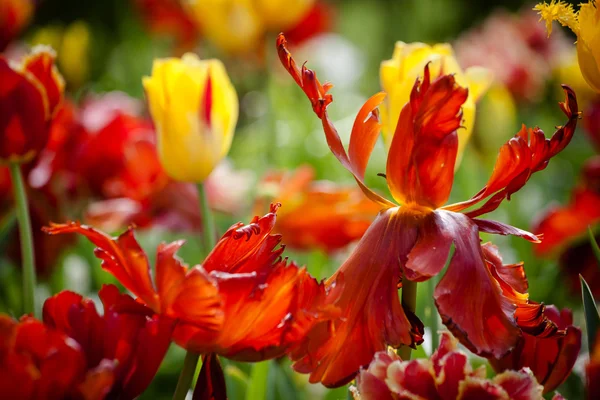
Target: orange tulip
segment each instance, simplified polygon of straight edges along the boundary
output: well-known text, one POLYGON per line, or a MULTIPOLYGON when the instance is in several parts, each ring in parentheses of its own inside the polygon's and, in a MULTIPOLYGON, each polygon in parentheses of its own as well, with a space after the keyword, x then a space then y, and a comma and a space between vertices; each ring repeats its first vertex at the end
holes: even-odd
POLYGON ((402 109, 388 154, 385 177, 392 196, 399 205, 370 190, 364 182, 366 167, 381 128, 377 107, 383 102, 384 94, 378 94, 370 98, 359 111, 353 127, 347 152, 326 111, 332 100, 329 84, 322 85, 312 70, 298 67, 286 47, 285 38, 281 34, 277 43, 280 58, 284 66, 309 98, 314 111, 322 123, 328 145, 338 160, 354 177, 364 194, 382 209, 353 252, 336 273, 325 283, 330 287, 343 277, 345 284, 338 292, 342 318, 336 321, 332 329, 319 323, 308 335, 307 353, 292 352, 297 371, 311 374, 310 381, 337 387, 351 380, 360 367, 368 364, 375 353, 388 347, 414 346, 422 341, 422 325, 407 306, 400 304, 397 289, 413 282, 422 282, 440 273, 445 265, 452 245, 456 248, 446 271, 432 295, 444 324, 470 350, 480 355, 501 357, 516 345, 522 331, 538 332, 557 327, 546 318, 523 321, 516 315, 532 309, 543 315, 543 306, 530 302, 521 282, 506 277, 491 265, 480 245, 480 232, 518 236, 537 243, 541 240, 533 234, 500 222, 476 218, 496 209, 502 202, 524 186, 533 173, 544 169, 551 158, 565 148, 573 136, 579 115, 575 93, 565 85, 566 101, 559 105, 567 117, 567 123, 548 140, 541 129, 522 129, 501 148, 491 177, 484 188, 469 200, 451 205, 445 205, 451 191, 458 148, 457 130, 461 128, 461 108, 468 96, 467 90, 457 85, 453 75, 442 75, 432 79, 426 66, 422 78, 416 81, 407 104, 402 109), (479 208, 471 208, 483 201, 479 208))

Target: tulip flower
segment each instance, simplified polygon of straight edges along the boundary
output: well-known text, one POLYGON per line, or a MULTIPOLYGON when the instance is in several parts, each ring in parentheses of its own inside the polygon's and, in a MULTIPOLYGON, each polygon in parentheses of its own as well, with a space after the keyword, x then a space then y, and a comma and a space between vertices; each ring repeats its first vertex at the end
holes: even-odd
POLYGON ((188 53, 181 58, 161 59, 154 62, 151 76, 143 79, 152 117, 157 131, 159 158, 167 174, 175 180, 200 183, 204 181, 216 166, 227 154, 230 148, 238 116, 238 100, 236 92, 230 81, 224 66, 219 60, 200 60, 197 56, 188 53))
POLYGON ((343 248, 352 242, 361 238, 379 211, 379 207, 367 199, 358 188, 339 185, 332 182, 314 180, 314 170, 308 166, 303 166, 288 174, 275 172, 268 174, 259 185, 259 192, 262 192, 255 204, 255 210, 263 210, 265 202, 277 201, 285 205, 279 213, 274 230, 286 239, 286 245, 299 250, 308 250, 318 248, 330 252, 343 248))
POLYGON ((298 23, 310 12, 315 0, 188 0, 186 4, 190 13, 197 21, 206 37, 224 51, 230 53, 246 53, 252 51, 256 51, 268 31, 278 32, 292 28, 298 23))
POLYGON ((85 236, 96 245, 95 255, 102 260, 102 267, 114 276, 137 297, 137 301, 161 317, 175 321, 172 338, 179 345, 189 351, 206 355, 216 354, 239 361, 253 362, 282 356, 292 349, 302 346, 307 331, 320 322, 329 320, 338 314, 334 295, 329 295, 324 286, 311 277, 305 269, 281 259, 283 247, 277 248, 282 237, 271 234, 276 218, 277 205, 273 205, 270 213, 261 218, 256 217, 249 225, 235 224, 223 236, 201 265, 188 268, 174 254, 183 245, 182 241, 158 245, 155 280, 152 281, 148 260, 130 229, 115 239, 93 228, 73 223, 52 226, 45 231, 51 234, 75 232, 85 236))
POLYGON ((0 56, 0 163, 21 163, 29 161, 42 150, 48 141, 50 124, 62 100, 64 81, 54 65, 55 54, 49 47, 37 46, 32 52, 19 66, 13 66, 4 58, 0 56))
POLYGON ((463 399, 488 399, 505 400, 509 399, 542 400, 542 387, 528 368, 506 371, 487 380, 485 366, 475 369, 470 365, 467 354, 458 349, 456 340, 447 332, 443 332, 439 346, 429 359, 402 360, 393 352, 378 352, 367 368, 360 371, 357 380, 357 387, 354 392, 355 400, 406 399, 442 399, 446 400, 463 399))
POLYGON ((469 200, 444 206, 451 192, 459 143, 457 131, 461 127, 462 115, 461 108, 469 96, 467 89, 457 85, 454 75, 441 75, 433 79, 426 65, 422 78, 415 82, 408 102, 402 109, 388 154, 385 178, 396 204, 368 188, 364 182, 366 167, 381 127, 377 109, 386 95, 381 93, 370 98, 359 111, 352 130, 347 152, 326 111, 333 99, 328 91, 333 85, 320 83, 313 70, 298 67, 286 47, 285 38, 281 35, 277 42, 281 62, 308 97, 315 113, 322 123, 328 145, 341 164, 350 171, 364 194, 381 207, 381 211, 349 257, 326 284, 333 285, 343 277, 345 284, 338 292, 342 318, 334 322, 334 330, 319 325, 308 334, 308 354, 291 352, 297 371, 311 374, 310 381, 334 387, 349 382, 361 366, 367 365, 375 353, 388 347, 414 346, 422 341, 423 326, 414 314, 417 282, 425 281, 443 271, 452 245, 455 249, 447 269, 432 295, 443 322, 464 345, 476 354, 501 357, 515 346, 523 330, 534 333, 558 329, 548 318, 533 319, 517 317, 521 314, 543 316, 543 306, 529 301, 523 282, 489 261, 480 244, 480 232, 518 236, 537 243, 541 240, 533 234, 500 222, 477 218, 498 208, 500 204, 524 186, 533 173, 544 169, 551 158, 565 148, 573 136, 579 115, 575 93, 565 85, 566 100, 560 106, 568 121, 550 138, 546 138, 542 130, 523 128, 501 148, 491 177, 483 188, 469 200), (397 290, 402 287, 403 305, 399 302, 397 290), (483 206, 471 208, 483 201, 483 206))
POLYGON ((428 62, 430 66, 430 70, 433 75, 454 74, 457 83, 469 89, 469 94, 462 107, 463 117, 461 123, 464 128, 459 131, 459 154, 461 154, 471 134, 475 119, 475 103, 486 91, 493 79, 492 73, 487 69, 480 67, 470 67, 463 72, 456 59, 452 47, 448 44, 438 44, 431 46, 421 43, 412 43, 396 42, 392 59, 382 62, 380 72, 381 85, 387 96, 380 108, 383 134, 387 145, 391 144, 401 110, 408 100, 415 81, 428 62))
POLYGON ((581 4, 579 10, 575 11, 572 5, 562 1, 552 0, 550 4, 546 3, 540 3, 533 8, 540 13, 541 20, 545 20, 548 36, 552 31, 552 22, 557 21, 563 26, 570 28, 577 36, 577 54, 580 69, 586 81, 596 92, 600 92, 600 46, 598 43, 600 40, 600 11, 594 1, 590 1, 581 4))
POLYGON ((546 306, 545 315, 557 325, 558 329, 565 332, 561 334, 555 334, 544 337, 542 335, 536 336, 524 333, 517 346, 509 353, 500 359, 488 359, 497 372, 526 367, 531 369, 538 382, 544 386, 544 393, 552 391, 565 381, 572 369, 577 359, 581 346, 581 330, 572 325, 573 320, 571 311, 567 309, 560 311, 554 306, 546 306))
POLYGON ((97 312, 93 301, 72 292, 64 291, 46 300, 44 307, 43 323, 26 315, 18 322, 5 315, 0 315, 0 340, 4 345, 0 357, 0 388, 5 397, 18 399, 49 399, 80 398, 88 400, 109 398, 132 399, 140 395, 151 382, 170 344, 172 321, 160 319, 128 295, 120 295, 115 285, 103 286, 99 293, 104 309, 103 316, 97 312))
POLYGON ((33 0, 0 0, 0 51, 4 51, 9 43, 16 37, 29 22, 33 14, 35 3, 33 0))

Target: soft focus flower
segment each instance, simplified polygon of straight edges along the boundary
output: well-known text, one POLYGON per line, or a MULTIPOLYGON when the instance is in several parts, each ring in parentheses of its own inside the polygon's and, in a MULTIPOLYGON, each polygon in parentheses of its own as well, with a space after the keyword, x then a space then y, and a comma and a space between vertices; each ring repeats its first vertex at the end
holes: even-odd
POLYGON ((392 59, 382 62, 380 72, 381 85, 387 96, 381 107, 382 129, 387 146, 391 144, 397 125, 401 110, 408 101, 415 81, 422 73, 425 65, 429 63, 430 72, 433 76, 449 74, 454 74, 458 84, 469 89, 468 97, 461 107, 463 112, 461 124, 464 128, 458 132, 459 149, 458 153, 461 154, 471 134, 475 118, 475 103, 486 91, 494 76, 489 70, 479 67, 471 67, 463 71, 455 57, 452 47, 448 44, 438 44, 431 46, 421 43, 412 43, 396 42, 392 59))
POLYGON ((260 45, 268 31, 279 32, 292 28, 304 18, 310 11, 315 0, 199 0, 186 0, 187 8, 202 28, 203 34, 225 52, 232 53, 247 53, 259 50, 260 45))
POLYGON ((19 322, 0 314, 0 340, 2 350, 0 354, 0 388, 5 397, 18 399, 48 399, 81 398, 86 400, 112 398, 125 400, 135 398, 144 391, 154 376, 170 344, 172 321, 163 321, 149 313, 130 296, 120 294, 114 285, 102 287, 99 293, 105 312, 101 317, 91 300, 69 291, 64 291, 46 300, 44 307, 43 323, 25 315, 19 322), (121 309, 128 309, 124 314, 121 309))
POLYGON ((447 332, 442 332, 440 345, 429 359, 418 359, 404 362, 393 352, 378 352, 367 369, 361 369, 357 379, 357 387, 354 391, 354 399, 359 400, 428 399, 460 400, 473 399, 504 399, 543 400, 542 389, 529 369, 524 368, 517 371, 511 370, 498 375, 491 379, 486 379, 485 365, 475 369, 470 365, 467 354, 458 349, 456 340, 447 332))
POLYGON ((559 265, 562 271, 568 279, 569 287, 574 295, 580 292, 579 273, 586 279, 595 295, 600 295, 600 271, 591 247, 587 239, 588 227, 600 223, 600 155, 587 160, 583 167, 581 182, 573 189, 570 202, 564 206, 552 206, 545 210, 534 225, 533 229, 543 235, 544 239, 540 245, 533 248, 538 256, 560 255, 559 265), (585 238, 585 242, 577 243, 581 238, 585 238))
POLYGON ((563 35, 556 35, 548 40, 542 26, 536 22, 538 16, 531 10, 527 9, 515 14, 511 14, 502 11, 493 13, 480 25, 462 34, 456 41, 454 45, 459 63, 464 67, 473 66, 482 66, 491 70, 494 74, 495 80, 509 89, 516 100, 534 101, 539 99, 543 94, 546 83, 550 77, 555 65, 563 59, 563 50, 571 46, 568 41, 563 35))
POLYGON ((600 92, 600 11, 593 0, 580 4, 580 9, 576 12, 571 4, 564 3, 563 1, 552 0, 550 4, 546 3, 541 3, 535 6, 534 10, 538 11, 542 20, 546 20, 546 28, 549 36, 552 31, 552 22, 557 21, 563 26, 569 27, 577 36, 577 51, 579 66, 584 77, 588 83, 596 92, 600 92))
POLYGON ((543 306, 529 301, 521 282, 503 274, 488 260, 480 245, 480 232, 519 236, 533 242, 541 241, 535 235, 500 222, 476 218, 496 209, 502 202, 524 186, 533 173, 544 169, 551 158, 566 147, 573 136, 579 115, 575 94, 565 86, 566 101, 559 105, 569 120, 548 140, 541 129, 524 127, 501 148, 491 177, 484 188, 467 201, 445 206, 451 191, 458 148, 457 132, 462 120, 461 108, 467 97, 467 90, 457 84, 453 75, 442 75, 432 80, 427 66, 422 80, 415 81, 409 101, 402 110, 388 154, 385 178, 393 197, 401 207, 366 187, 364 180, 366 166, 380 129, 377 107, 383 102, 384 93, 371 97, 359 111, 353 127, 347 152, 327 113, 327 106, 331 103, 330 84, 321 85, 312 69, 298 68, 286 47, 285 37, 280 36, 277 45, 282 63, 308 97, 317 116, 321 119, 328 144, 335 156, 353 175, 366 196, 383 208, 349 258, 326 283, 332 285, 343 277, 345 284, 338 292, 342 318, 334 322, 334 329, 320 324, 309 333, 304 352, 291 352, 298 372, 311 373, 310 382, 320 381, 327 386, 338 386, 351 380, 360 367, 368 364, 375 353, 388 347, 412 346, 422 341, 422 326, 416 317, 400 304, 397 291, 407 281, 420 282, 439 274, 444 267, 453 243, 455 250, 446 272, 435 289, 433 296, 443 322, 464 345, 479 355, 502 357, 515 346, 523 330, 532 333, 557 329, 553 323, 543 318, 543 306), (534 320, 517 317, 526 310, 542 317, 534 320), (485 200, 481 207, 462 212, 485 200))
POLYGON ((238 100, 236 91, 230 81, 224 66, 219 60, 201 60, 193 54, 186 54, 180 59, 175 58, 155 60, 151 77, 144 77, 143 82, 151 112, 157 130, 159 157, 165 170, 172 179, 190 182, 203 182, 217 165, 227 154, 231 145, 238 116, 238 100))
POLYGON ((590 355, 589 361, 585 367, 586 381, 586 398, 590 400, 597 399, 600 395, 600 335, 597 335, 596 339, 595 337, 594 347, 590 355))
POLYGON ((30 161, 35 155, 41 151, 48 141, 50 124, 62 100, 64 83, 54 64, 55 55, 51 48, 43 47, 36 47, 29 56, 25 58, 19 66, 11 66, 7 60, 0 56, 0 162, 23 162, 30 161))
POLYGON ((572 325, 572 312, 566 308, 560 311, 554 306, 546 306, 544 315, 558 326, 559 331, 547 336, 541 335, 536 336, 524 333, 517 345, 510 353, 500 359, 489 358, 489 361, 497 372, 519 369, 525 367, 530 368, 539 383, 543 385, 545 393, 552 391, 565 381, 572 369, 577 359, 581 346, 581 330, 572 325))
POLYGON ((175 54, 181 54, 192 49, 196 43, 200 34, 198 28, 190 17, 183 8, 180 0, 134 0, 134 3, 148 29, 155 34, 171 36, 175 42, 175 54))
POLYGON ((14 39, 29 22, 33 14, 34 8, 34 0, 0 0, 0 51, 4 51, 9 43, 14 39))
POLYGON ((270 233, 275 223, 277 206, 273 205, 270 213, 262 218, 256 217, 250 225, 236 224, 227 231, 201 265, 187 268, 174 254, 183 245, 182 241, 158 245, 156 261, 156 277, 153 284, 147 258, 134 237, 131 228, 115 239, 92 228, 75 223, 55 225, 45 230, 51 234, 74 232, 84 235, 98 247, 94 253, 102 260, 102 267, 113 275, 145 305, 161 316, 176 321, 172 339, 187 350, 205 354, 214 353, 240 361, 257 361, 281 356, 300 342, 308 330, 320 321, 328 319, 335 310, 333 305, 325 304, 326 296, 325 288, 309 275, 305 269, 280 258, 283 248, 276 248, 282 238, 270 233))
POLYGON ((268 203, 276 200, 285 206, 280 210, 274 230, 285 238, 288 246, 303 250, 319 248, 328 252, 340 249, 361 238, 381 208, 366 198, 358 188, 343 186, 331 182, 314 180, 314 170, 308 166, 303 166, 290 173, 276 172, 268 174, 259 185, 259 197, 255 204, 255 209, 262 212, 268 203))
POLYGON ((554 68, 554 74, 558 82, 559 81, 569 85, 578 95, 578 101, 583 111, 584 125, 586 119, 590 119, 588 109, 591 103, 598 100, 597 99, 599 95, 589 86, 580 69, 577 58, 577 52, 575 48, 571 46, 563 51, 563 55, 559 59, 554 68))

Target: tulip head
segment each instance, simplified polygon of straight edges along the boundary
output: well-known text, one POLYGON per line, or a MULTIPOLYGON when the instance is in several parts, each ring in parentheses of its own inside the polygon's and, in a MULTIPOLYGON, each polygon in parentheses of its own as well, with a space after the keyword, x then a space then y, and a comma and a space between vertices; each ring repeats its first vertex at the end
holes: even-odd
POLYGON ((593 1, 581 4, 579 10, 575 11, 572 5, 559 1, 553 0, 549 3, 540 3, 533 8, 540 14, 540 19, 545 21, 549 36, 552 31, 552 22, 557 21, 563 26, 570 28, 577 36, 577 49, 578 61, 581 72, 586 81, 595 91, 600 93, 600 10, 593 1))
POLYGON ((489 70, 479 67, 470 67, 463 73, 456 59, 452 47, 448 44, 437 44, 432 46, 422 43, 411 43, 397 42, 394 51, 392 59, 382 62, 380 72, 381 86, 387 94, 387 98, 380 108, 381 112, 383 133, 386 144, 389 146, 393 137, 401 110, 408 101, 416 79, 421 75, 426 64, 430 64, 431 75, 435 77, 441 74, 454 74, 458 84, 469 89, 469 95, 462 108, 463 114, 462 129, 458 129, 459 143, 459 154, 461 154, 469 138, 473 128, 475 116, 475 103, 491 84, 492 75, 489 70))
POLYGON ((209 60, 201 60, 194 54, 185 54, 181 59, 173 58, 156 60, 153 65, 152 76, 143 78, 143 83, 149 103, 150 110, 157 132, 157 143, 160 161, 169 176, 176 180, 191 182, 203 182, 217 165, 227 154, 230 148, 238 115, 238 100, 236 92, 221 61, 215 59, 209 60))
POLYGON ((267 28, 274 31, 281 31, 293 27, 308 13, 316 0, 257 0, 255 3, 260 16, 267 28))

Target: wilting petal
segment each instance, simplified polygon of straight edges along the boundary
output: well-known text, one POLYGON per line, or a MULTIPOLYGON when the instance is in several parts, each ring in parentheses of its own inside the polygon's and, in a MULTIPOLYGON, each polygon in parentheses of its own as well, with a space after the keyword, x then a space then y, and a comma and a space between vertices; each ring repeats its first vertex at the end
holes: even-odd
POLYGON ((224 374, 217 356, 213 353, 203 356, 202 367, 194 391, 192 399, 195 400, 227 400, 226 385, 224 374))
POLYGON ((581 345, 581 330, 572 325, 572 316, 570 311, 566 309, 561 312, 553 305, 545 308, 544 316, 557 325, 558 330, 548 335, 535 336, 530 334, 524 333, 516 348, 500 359, 490 358, 490 363, 497 372, 509 369, 530 368, 538 381, 544 386, 544 393, 549 392, 557 388, 569 375, 576 361, 581 345))
POLYGON ((482 355, 493 355, 500 357, 513 348, 520 335, 514 316, 516 305, 503 295, 500 285, 490 272, 486 264, 480 243, 478 227, 472 220, 462 214, 447 212, 439 210, 435 212, 442 216, 444 233, 454 239, 455 251, 447 271, 434 291, 434 298, 443 322, 464 345, 477 354, 482 355))
POLYGON ((543 131, 539 128, 527 129, 524 125, 520 132, 508 141, 500 150, 492 175, 484 188, 472 198, 464 202, 443 207, 451 211, 460 211, 470 207, 488 197, 492 196, 483 206, 467 213, 472 218, 495 210, 504 199, 510 199, 511 195, 523 187, 533 173, 545 169, 550 159, 564 149, 570 141, 575 131, 579 114, 575 93, 569 86, 563 85, 566 96, 566 101, 558 104, 568 118, 567 124, 559 128, 550 139, 545 138, 543 131))
POLYGON ((361 366, 367 366, 376 352, 385 350, 387 346, 398 347, 403 344, 411 346, 422 341, 422 326, 413 314, 406 315, 398 299, 397 284, 401 277, 402 266, 406 261, 407 254, 415 243, 420 215, 404 214, 398 207, 382 212, 367 231, 351 255, 338 271, 327 283, 335 295, 340 295, 336 304, 342 311, 340 318, 332 322, 318 324, 308 335, 306 347, 303 352, 290 354, 295 361, 294 368, 299 372, 311 374, 310 382, 320 382, 329 387, 342 385, 352 379, 361 366), (331 287, 341 280, 343 285, 331 287), (378 254, 378 258, 373 258, 372 254, 378 254), (348 346, 352 346, 352 351, 348 351, 348 346))
POLYGON ((479 228, 480 232, 503 235, 511 235, 521 237, 525 239, 534 243, 538 243, 542 242, 539 237, 531 233, 509 225, 497 221, 478 219, 472 219, 479 228))
POLYGON ((388 155, 386 171, 388 185, 394 198, 402 204, 416 204, 426 207, 436 208, 447 202, 453 182, 454 169, 458 148, 458 139, 456 131, 460 126, 462 116, 461 107, 466 100, 468 93, 467 89, 458 86, 453 75, 444 75, 430 82, 429 69, 426 65, 423 81, 415 83, 410 98, 410 102, 405 105, 400 115, 388 155))

